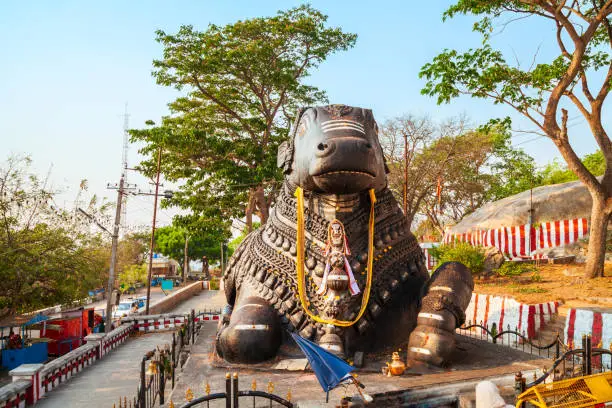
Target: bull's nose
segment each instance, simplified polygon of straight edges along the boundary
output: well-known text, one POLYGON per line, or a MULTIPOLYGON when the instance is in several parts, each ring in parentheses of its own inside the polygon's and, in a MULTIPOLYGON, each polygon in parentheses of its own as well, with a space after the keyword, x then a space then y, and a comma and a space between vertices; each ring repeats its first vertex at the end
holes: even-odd
POLYGON ((328 140, 319 143, 315 152, 315 155, 320 158, 325 157, 333 153, 336 149, 336 143, 332 140, 328 140))
POLYGON ((344 138, 330 139, 326 140, 319 143, 315 152, 315 154, 319 159, 330 155, 339 148, 343 153, 348 154, 358 152, 369 152, 373 146, 369 141, 358 138, 350 137, 342 137, 344 138))

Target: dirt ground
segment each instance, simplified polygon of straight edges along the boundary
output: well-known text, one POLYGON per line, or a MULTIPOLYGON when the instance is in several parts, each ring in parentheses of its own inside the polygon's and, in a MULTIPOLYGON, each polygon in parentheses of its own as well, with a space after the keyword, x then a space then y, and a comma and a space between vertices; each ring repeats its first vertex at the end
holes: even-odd
POLYGON ((604 273, 605 277, 592 279, 584 278, 584 265, 574 264, 565 265, 545 264, 537 266, 538 271, 535 277, 533 273, 525 273, 519 276, 501 277, 496 276, 482 279, 475 278, 475 292, 484 294, 505 295, 511 296, 520 302, 532 304, 550 301, 558 301, 575 304, 586 303, 603 307, 612 307, 612 263, 606 263, 604 273))

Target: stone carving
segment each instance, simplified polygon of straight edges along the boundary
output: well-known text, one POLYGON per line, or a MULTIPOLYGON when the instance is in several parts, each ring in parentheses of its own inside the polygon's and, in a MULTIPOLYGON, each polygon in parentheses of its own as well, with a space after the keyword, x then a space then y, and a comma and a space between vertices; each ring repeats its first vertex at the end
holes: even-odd
POLYGON ((436 363, 444 362, 452 351, 454 329, 464 320, 463 313, 469 302, 473 285, 470 270, 458 263, 445 264, 429 279, 422 253, 415 238, 408 229, 401 209, 387 186, 387 170, 378 138, 378 129, 370 110, 340 105, 306 108, 299 112, 289 140, 279 147, 278 164, 284 171, 285 180, 266 224, 246 237, 230 259, 224 278, 228 306, 219 324, 216 347, 219 355, 232 362, 259 362, 275 356, 288 331, 297 331, 301 336, 315 341, 339 355, 403 344, 410 336, 412 357, 436 363), (305 241, 304 266, 306 274, 305 290, 309 309, 322 318, 351 321, 357 317, 366 285, 368 258, 368 226, 371 204, 368 191, 373 188, 376 195, 374 236, 373 277, 366 311, 356 323, 348 327, 337 327, 317 321, 307 314, 298 297, 298 284, 296 272, 297 202, 294 194, 298 186, 304 191, 304 209, 305 241))

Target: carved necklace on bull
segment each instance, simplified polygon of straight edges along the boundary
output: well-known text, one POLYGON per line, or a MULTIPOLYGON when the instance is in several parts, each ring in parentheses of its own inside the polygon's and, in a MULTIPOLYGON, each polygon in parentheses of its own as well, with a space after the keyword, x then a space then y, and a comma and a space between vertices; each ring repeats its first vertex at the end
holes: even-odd
MULTIPOLYGON (((374 189, 368 190, 371 203, 368 232, 368 244, 367 273, 366 284, 363 292, 360 310, 355 319, 351 320, 325 319, 313 313, 309 308, 310 302, 307 297, 306 290, 306 282, 304 266, 305 247, 304 216, 304 191, 298 186, 295 192, 297 200, 297 234, 296 245, 297 249, 296 260, 298 295, 302 307, 310 318, 320 323, 329 324, 340 327, 349 327, 358 322, 365 312, 368 304, 372 285, 374 249, 374 231, 375 217, 374 208, 376 201, 374 189)), ((346 257, 350 252, 342 223, 337 220, 333 220, 328 227, 328 240, 325 252, 327 262, 322 282, 317 293, 321 294, 325 293, 332 268, 343 268, 348 280, 348 287, 352 295, 357 295, 359 290, 346 257)))

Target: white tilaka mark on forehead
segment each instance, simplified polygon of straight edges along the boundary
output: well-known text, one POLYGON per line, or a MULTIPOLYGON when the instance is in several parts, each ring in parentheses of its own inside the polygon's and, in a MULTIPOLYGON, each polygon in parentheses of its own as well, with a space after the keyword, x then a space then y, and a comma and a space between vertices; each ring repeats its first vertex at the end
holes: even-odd
POLYGON ((347 120, 328 120, 330 121, 325 121, 321 123, 321 129, 326 133, 335 130, 354 130, 365 135, 364 126, 360 123, 355 121, 347 120))

